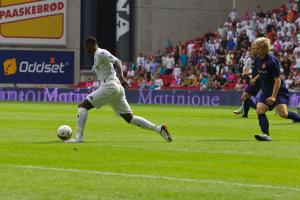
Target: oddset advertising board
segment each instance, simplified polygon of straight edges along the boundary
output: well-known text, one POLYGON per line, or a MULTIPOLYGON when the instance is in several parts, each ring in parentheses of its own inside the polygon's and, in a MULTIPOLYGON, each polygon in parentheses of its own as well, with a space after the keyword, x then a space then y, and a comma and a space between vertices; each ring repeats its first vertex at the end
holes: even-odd
POLYGON ((23 44, 30 45, 38 45, 61 46, 65 46, 67 39, 66 25, 67 15, 67 0, 0 0, 0 44, 17 45, 23 44))
POLYGON ((64 51, 40 51, 6 50, 0 50, 0 83, 32 84, 74 84, 74 52, 64 51))

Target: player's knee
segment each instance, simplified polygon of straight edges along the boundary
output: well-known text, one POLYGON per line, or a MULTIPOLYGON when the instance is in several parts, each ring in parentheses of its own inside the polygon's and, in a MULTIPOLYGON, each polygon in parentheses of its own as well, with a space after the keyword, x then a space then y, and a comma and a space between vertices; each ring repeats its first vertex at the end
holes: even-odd
POLYGON ((120 114, 124 120, 128 123, 130 123, 133 117, 133 114, 132 113, 129 113, 125 114, 120 114))
POLYGON ((244 101, 248 98, 248 95, 245 93, 243 93, 241 97, 241 100, 244 101))
POLYGON ((78 106, 78 108, 82 107, 80 108, 84 108, 88 110, 89 110, 95 107, 86 99, 85 100, 81 102, 78 106))
POLYGON ((245 99, 243 95, 241 97, 242 102, 243 101, 245 101, 245 99))
POLYGON ((257 115, 265 114, 266 113, 265 110, 259 107, 257 107, 256 111, 257 115))

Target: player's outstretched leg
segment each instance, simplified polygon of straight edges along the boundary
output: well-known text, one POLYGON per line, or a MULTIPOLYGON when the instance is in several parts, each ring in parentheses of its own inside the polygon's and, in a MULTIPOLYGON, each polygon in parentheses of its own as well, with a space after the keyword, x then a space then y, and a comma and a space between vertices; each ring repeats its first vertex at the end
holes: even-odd
POLYGON ((294 122, 292 123, 299 123, 300 121, 300 116, 297 114, 293 112, 287 110, 287 105, 285 104, 280 104, 278 105, 277 106, 277 110, 280 117, 290 119, 294 122))
POLYGON ((265 104, 261 103, 258 103, 257 106, 257 112, 259 123, 260 129, 261 127, 262 134, 256 134, 255 137, 258 141, 270 141, 272 140, 270 136, 269 135, 269 123, 267 117, 265 113, 267 112, 269 108, 265 104))
POLYGON ((127 113, 129 114, 120 114, 125 120, 125 121, 129 123, 140 127, 145 129, 154 131, 160 134, 166 141, 171 142, 172 140, 172 138, 168 130, 166 125, 160 125, 158 126, 147 120, 141 117, 133 115, 132 113, 127 113))
POLYGON ((93 107, 89 101, 85 99, 78 107, 77 124, 77 130, 76 137, 72 139, 67 140, 64 142, 69 143, 82 143, 83 141, 83 134, 85 125, 88 115, 88 109, 89 111, 93 107))

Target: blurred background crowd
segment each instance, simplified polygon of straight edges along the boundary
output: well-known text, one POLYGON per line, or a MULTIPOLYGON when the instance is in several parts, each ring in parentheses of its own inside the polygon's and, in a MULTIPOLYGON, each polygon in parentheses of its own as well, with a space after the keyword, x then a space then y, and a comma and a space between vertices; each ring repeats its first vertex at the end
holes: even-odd
MULTIPOLYGON (((248 57, 251 44, 257 37, 265 36, 271 40, 271 53, 278 57, 282 66, 281 70, 283 79, 290 91, 300 91, 300 21, 299 0, 293 0, 288 3, 278 8, 266 12, 262 10, 260 6, 251 13, 246 13, 240 16, 234 9, 229 13, 228 18, 224 24, 220 25, 217 30, 208 30, 205 34, 201 35, 187 41, 175 43, 168 38, 164 41, 164 49, 157 48, 157 50, 150 55, 146 55, 140 52, 134 62, 123 62, 123 68, 124 74, 132 88, 149 89, 178 89, 201 90, 205 91, 218 90, 226 91, 231 90, 242 91, 246 88, 250 78, 247 76, 242 76, 242 69, 248 57)), ((99 87, 98 80, 90 80, 86 83, 88 87, 99 87)))

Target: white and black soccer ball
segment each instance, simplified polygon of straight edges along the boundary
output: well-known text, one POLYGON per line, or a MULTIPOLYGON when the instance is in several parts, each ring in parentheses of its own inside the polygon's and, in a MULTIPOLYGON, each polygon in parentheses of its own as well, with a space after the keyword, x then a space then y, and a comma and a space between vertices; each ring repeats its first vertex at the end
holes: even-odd
POLYGON ((58 127, 58 131, 57 134, 58 138, 59 138, 64 141, 70 139, 72 135, 72 128, 70 126, 66 125, 62 125, 58 127))

